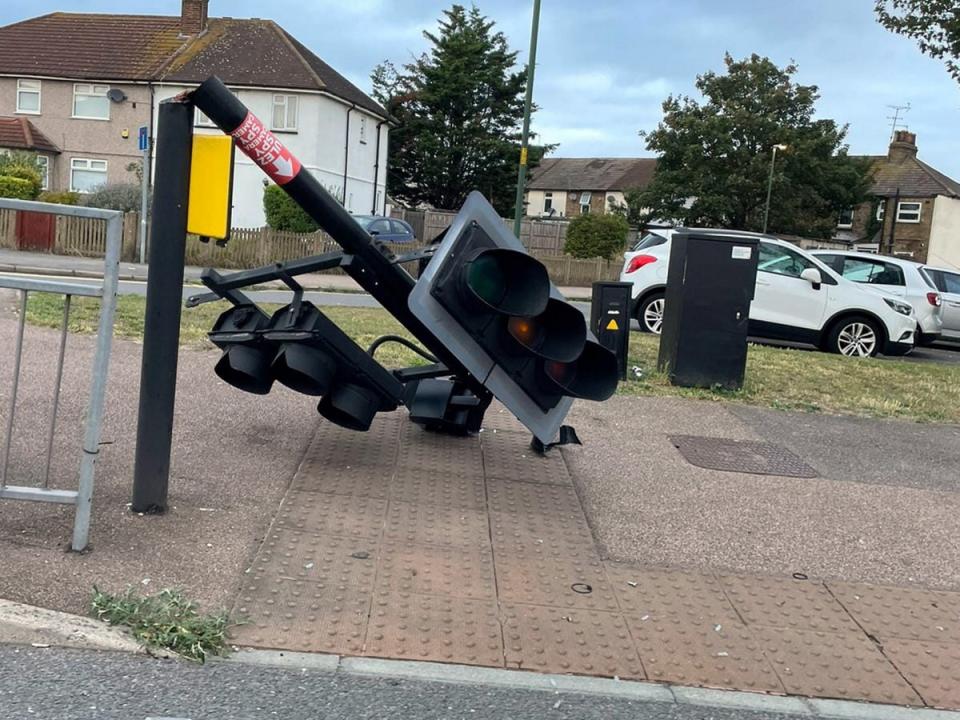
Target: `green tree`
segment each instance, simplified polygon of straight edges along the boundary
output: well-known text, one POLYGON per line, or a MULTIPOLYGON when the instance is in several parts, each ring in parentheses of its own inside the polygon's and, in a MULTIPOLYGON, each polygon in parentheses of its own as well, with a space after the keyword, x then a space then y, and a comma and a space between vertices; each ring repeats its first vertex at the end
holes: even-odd
POLYGON ((646 221, 656 218, 689 225, 761 230, 773 146, 786 145, 776 158, 768 227, 770 231, 817 237, 829 237, 836 227, 839 211, 865 201, 870 184, 870 161, 849 156, 844 142, 847 128, 829 119, 814 120, 817 86, 793 83, 797 68, 793 63, 781 69, 768 59, 755 54, 741 62, 725 56, 726 73, 705 72, 695 83, 704 100, 670 96, 663 104, 664 117, 658 127, 647 135, 647 147, 660 155, 654 179, 644 191, 628 196, 634 214, 646 221))
POLYGON ((318 230, 318 225, 280 186, 271 184, 264 189, 263 202, 267 224, 271 229, 303 233, 310 233, 318 230))
POLYGON ((571 221, 568 227, 564 248, 564 252, 576 258, 598 258, 611 259, 614 254, 624 249, 629 228, 626 218, 619 214, 588 214, 578 216, 571 221))
POLYGON ((934 58, 944 60, 949 72, 956 80, 960 82, 960 7, 955 0, 876 0, 875 11, 879 21, 886 29, 916 40, 922 52, 934 58))
POLYGON ((29 187, 25 191, 20 183, 8 183, 9 188, 17 187, 17 191, 9 190, 17 194, 6 196, 31 200, 36 199, 41 192, 42 178, 38 163, 36 154, 21 151, 0 155, 0 177, 12 178, 26 181, 29 187))
MULTIPOLYGON (((505 37, 475 6, 469 11, 457 3, 443 13, 438 33, 423 32, 431 47, 429 51, 400 69, 386 61, 372 71, 373 93, 400 125, 390 133, 388 192, 396 198, 412 205, 426 204, 439 209, 457 210, 471 190, 477 189, 484 193, 501 214, 513 214, 525 86, 525 70, 516 67, 516 52, 510 50, 505 37)), ((529 162, 532 168, 542 156, 545 148, 530 147, 529 162)))

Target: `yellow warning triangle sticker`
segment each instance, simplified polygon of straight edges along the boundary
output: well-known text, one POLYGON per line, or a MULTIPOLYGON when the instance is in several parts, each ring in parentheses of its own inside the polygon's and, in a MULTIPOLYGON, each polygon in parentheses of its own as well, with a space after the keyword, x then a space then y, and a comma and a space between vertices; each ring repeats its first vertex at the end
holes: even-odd
POLYGON ((608 330, 619 330, 619 326, 615 319, 611 319, 607 325, 606 328, 608 330))

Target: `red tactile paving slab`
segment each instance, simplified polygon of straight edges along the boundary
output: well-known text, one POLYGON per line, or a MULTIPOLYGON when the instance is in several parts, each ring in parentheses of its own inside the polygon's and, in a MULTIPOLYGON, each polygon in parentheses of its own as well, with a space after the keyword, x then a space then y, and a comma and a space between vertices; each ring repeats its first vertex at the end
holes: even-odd
POLYGON ((242 645, 310 652, 343 653, 359 654, 362 650, 371 600, 370 594, 351 591, 339 592, 326 591, 314 583, 279 579, 263 580, 252 579, 245 582, 235 606, 234 616, 244 619, 244 623, 231 631, 231 641, 242 645))
POLYGON ((599 559, 570 557, 545 560, 513 556, 504 557, 497 552, 495 556, 498 593, 501 601, 550 606, 561 608, 580 608, 613 612, 619 611, 618 603, 599 559))
POLYGON ((583 610, 573 610, 512 604, 502 606, 501 620, 503 625, 505 661, 508 667, 549 672, 570 673, 637 679, 644 679, 643 666, 638 657, 623 617, 617 614, 583 610))
POLYGON ((384 538, 385 542, 400 545, 424 544, 468 548, 489 547, 489 529, 487 515, 484 511, 426 504, 418 504, 391 500, 387 516, 384 538))
POLYGON ((821 582, 788 578, 735 575, 718 575, 718 579, 734 607, 747 624, 841 633, 857 633, 859 629, 855 622, 821 582))
POLYGON ((898 587, 834 582, 828 582, 827 586, 847 610, 868 633, 881 640, 892 638, 922 640, 960 644, 960 593, 898 587))
POLYGON ((325 534, 346 537, 353 536, 377 539, 383 533, 388 501, 367 497, 313 492, 289 491, 284 499, 276 519, 276 526, 313 534, 325 534))
POLYGON ((513 481, 568 486, 572 485, 572 480, 561 454, 555 449, 540 456, 530 448, 530 436, 524 434, 503 432, 503 433, 483 433, 480 438, 483 453, 484 471, 487 478, 499 478, 513 481))
POLYGON ((486 510, 485 484, 481 475, 451 475, 412 469, 398 469, 389 486, 390 500, 478 510, 486 510))
POLYGON ((742 625, 718 581, 707 575, 668 570, 645 568, 623 563, 606 562, 607 574, 622 611, 645 621, 660 622, 675 619, 701 624, 718 625, 742 625))
POLYGON ((248 574, 257 579, 284 578, 315 583, 325 589, 341 591, 350 588, 360 591, 372 591, 375 577, 378 555, 378 541, 365 538, 348 538, 302 533, 282 528, 275 528, 268 535, 253 562, 248 574))
POLYGON ((960 709, 960 645, 896 639, 884 641, 883 652, 921 696, 926 704, 945 709, 960 709))
POLYGON ((817 697, 826 697, 894 704, 922 705, 922 701, 876 646, 863 634, 839 634, 777 628, 753 627, 753 631, 761 640, 764 651, 788 691, 793 694, 817 697))
POLYGON ((445 547, 425 545, 390 544, 383 547, 377 577, 377 590, 381 593, 385 591, 487 600, 496 598, 492 555, 488 550, 445 547))
POLYGON ((628 614, 627 622, 649 679, 657 681, 716 688, 730 688, 742 690, 784 692, 783 687, 763 653, 761 643, 741 624, 709 624, 691 622, 689 618, 676 618, 665 621, 646 620, 628 614))
POLYGON ((386 657, 503 667, 503 651, 496 602, 389 592, 375 595, 366 638, 365 654, 386 657))

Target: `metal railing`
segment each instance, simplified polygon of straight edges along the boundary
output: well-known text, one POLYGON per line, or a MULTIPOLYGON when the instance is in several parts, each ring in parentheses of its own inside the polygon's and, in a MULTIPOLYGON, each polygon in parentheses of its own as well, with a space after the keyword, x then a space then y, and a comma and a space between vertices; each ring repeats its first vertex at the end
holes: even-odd
POLYGON ((76 505, 71 548, 76 551, 84 550, 88 543, 94 480, 95 461, 98 457, 106 387, 112 343, 123 227, 123 213, 118 211, 0 198, 0 209, 104 220, 106 224, 106 249, 103 281, 100 285, 83 284, 53 280, 0 275, 0 288, 17 289, 21 294, 11 393, 6 423, 0 489, 0 499, 48 502, 76 505), (52 410, 46 441, 46 452, 42 487, 8 484, 8 478, 21 364, 29 292, 53 293, 65 296, 52 410), (63 371, 71 300, 73 296, 100 297, 101 305, 89 397, 85 420, 77 491, 49 488, 50 473, 63 371))

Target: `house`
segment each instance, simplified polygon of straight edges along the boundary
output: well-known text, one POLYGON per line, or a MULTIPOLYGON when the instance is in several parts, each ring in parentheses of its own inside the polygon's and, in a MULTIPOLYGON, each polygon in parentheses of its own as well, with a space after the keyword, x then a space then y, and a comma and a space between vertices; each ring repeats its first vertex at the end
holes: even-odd
POLYGON ((50 168, 60 153, 59 148, 52 142, 26 117, 0 117, 0 154, 21 151, 36 153, 42 180, 42 189, 47 190, 49 186, 49 174, 50 168))
POLYGON ((874 199, 841 213, 835 239, 858 243, 862 247, 899 255, 930 264, 960 267, 960 184, 919 159, 915 134, 901 129, 895 133, 886 156, 872 156, 874 175, 870 195, 874 199))
MULTIPOLYGON (((154 137, 160 102, 192 88, 211 75, 218 75, 256 115, 262 118, 306 168, 353 213, 383 213, 385 200, 387 149, 390 120, 385 110, 282 28, 270 20, 207 17, 209 0, 181 0, 180 16, 93 14, 56 12, 0 28, 0 122, 6 128, 24 119, 36 146, 40 137, 47 141, 47 184, 49 189, 88 192, 102 183, 136 183, 134 172, 142 157, 138 147, 138 128, 146 126, 154 137)), ((238 152, 234 176, 234 227, 254 227, 264 225, 262 202, 264 176, 254 164, 238 152)), ((198 111, 194 122, 198 133, 220 132, 198 111)))
POLYGON ((625 192, 629 189, 646 187, 652 178, 657 162, 655 158, 544 158, 532 172, 531 180, 527 183, 525 198, 526 215, 530 217, 569 217, 590 213, 606 213, 625 202, 625 192))

